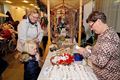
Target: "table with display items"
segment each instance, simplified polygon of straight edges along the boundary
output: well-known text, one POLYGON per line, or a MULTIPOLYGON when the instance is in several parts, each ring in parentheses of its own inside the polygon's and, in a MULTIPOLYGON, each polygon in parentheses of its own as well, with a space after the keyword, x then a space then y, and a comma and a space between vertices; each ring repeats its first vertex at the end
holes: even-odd
POLYGON ((52 65, 50 60, 52 56, 57 52, 55 51, 51 52, 50 50, 47 56, 44 64, 39 75, 37 80, 98 80, 92 69, 92 67, 88 66, 86 63, 84 59, 81 61, 74 61, 72 64, 68 65, 52 65))

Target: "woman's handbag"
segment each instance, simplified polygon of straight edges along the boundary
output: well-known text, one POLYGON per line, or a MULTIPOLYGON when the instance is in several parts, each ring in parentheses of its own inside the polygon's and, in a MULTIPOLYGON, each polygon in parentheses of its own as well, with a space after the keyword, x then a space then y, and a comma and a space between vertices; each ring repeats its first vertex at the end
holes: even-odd
POLYGON ((23 52, 20 54, 19 61, 23 63, 28 61, 32 58, 30 56, 27 52, 23 52))
POLYGON ((21 53, 19 58, 20 62, 26 62, 31 59, 33 58, 29 55, 35 55, 37 46, 35 45, 38 45, 34 42, 32 41, 30 42, 25 42, 24 44, 24 48, 22 52, 23 53, 21 53))

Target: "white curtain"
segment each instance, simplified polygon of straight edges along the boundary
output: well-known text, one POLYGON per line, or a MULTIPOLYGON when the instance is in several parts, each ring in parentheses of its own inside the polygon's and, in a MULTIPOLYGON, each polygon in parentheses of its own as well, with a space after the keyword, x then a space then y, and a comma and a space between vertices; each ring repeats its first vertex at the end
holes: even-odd
POLYGON ((88 24, 86 23, 86 19, 87 19, 89 15, 92 11, 94 3, 91 1, 93 0, 90 1, 84 5, 84 11, 83 22, 84 27, 85 25, 86 37, 87 41, 90 37, 91 35, 91 30, 89 28, 88 24))

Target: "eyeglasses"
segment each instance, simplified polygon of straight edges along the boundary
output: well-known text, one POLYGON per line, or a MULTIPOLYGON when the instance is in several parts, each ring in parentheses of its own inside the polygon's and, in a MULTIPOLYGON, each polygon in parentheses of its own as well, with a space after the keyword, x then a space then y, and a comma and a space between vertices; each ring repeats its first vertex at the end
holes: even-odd
POLYGON ((90 28, 94 28, 93 27, 96 22, 95 20, 94 24, 93 22, 91 26, 90 24, 90 28))
POLYGON ((95 22, 91 25, 90 24, 90 28, 93 28, 93 26, 95 22))

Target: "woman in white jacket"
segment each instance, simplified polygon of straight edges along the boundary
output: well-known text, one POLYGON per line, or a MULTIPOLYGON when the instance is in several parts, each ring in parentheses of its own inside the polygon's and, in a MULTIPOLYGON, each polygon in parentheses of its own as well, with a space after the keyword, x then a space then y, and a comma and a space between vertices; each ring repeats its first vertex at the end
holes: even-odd
POLYGON ((41 42, 43 35, 43 30, 42 30, 40 25, 38 21, 39 17, 39 11, 36 9, 31 9, 28 14, 28 15, 27 19, 24 19, 19 23, 18 28, 18 36, 17 49, 21 54, 24 50, 25 51, 30 54, 31 59, 24 63, 24 80, 37 80, 38 75, 40 70, 38 70, 38 63, 39 59, 38 46, 39 48, 38 44, 41 42), (25 43, 30 43, 27 45, 25 45, 25 43), (31 45, 33 46, 30 46, 31 45), (28 49, 25 49, 26 48, 28 49))

